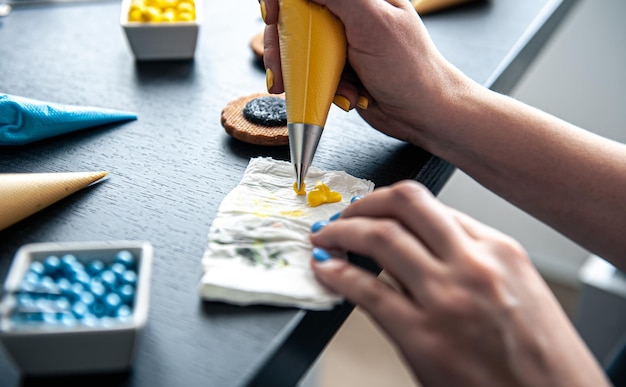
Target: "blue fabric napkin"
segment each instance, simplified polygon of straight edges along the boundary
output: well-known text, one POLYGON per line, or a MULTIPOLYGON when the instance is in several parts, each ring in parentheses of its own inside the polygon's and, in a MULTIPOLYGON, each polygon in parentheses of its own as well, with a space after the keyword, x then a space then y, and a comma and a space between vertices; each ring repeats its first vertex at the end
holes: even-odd
POLYGON ((21 145, 86 128, 122 121, 134 120, 138 117, 135 113, 99 108, 68 105, 46 102, 4 94, 0 94, 0 145, 21 145))

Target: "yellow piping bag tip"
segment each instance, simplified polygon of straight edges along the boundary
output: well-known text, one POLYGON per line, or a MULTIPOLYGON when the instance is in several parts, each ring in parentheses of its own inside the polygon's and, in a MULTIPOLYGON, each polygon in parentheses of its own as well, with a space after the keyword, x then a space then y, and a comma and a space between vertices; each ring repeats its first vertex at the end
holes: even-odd
POLYGON ((325 7, 305 0, 279 0, 279 13, 278 28, 283 81, 285 94, 287 118, 289 130, 290 156, 295 169, 297 183, 301 184, 313 159, 314 154, 331 107, 347 57, 347 44, 343 23, 325 7))

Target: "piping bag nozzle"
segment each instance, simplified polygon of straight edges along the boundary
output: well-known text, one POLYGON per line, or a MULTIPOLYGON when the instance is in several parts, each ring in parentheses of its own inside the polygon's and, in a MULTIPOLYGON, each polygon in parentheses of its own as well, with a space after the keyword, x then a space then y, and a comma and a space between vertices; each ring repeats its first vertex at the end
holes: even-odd
POLYGON ((347 57, 347 44, 343 23, 325 7, 306 0, 279 0, 279 12, 278 27, 289 136, 291 162, 295 170, 297 188, 299 192, 312 162, 328 116, 347 57))

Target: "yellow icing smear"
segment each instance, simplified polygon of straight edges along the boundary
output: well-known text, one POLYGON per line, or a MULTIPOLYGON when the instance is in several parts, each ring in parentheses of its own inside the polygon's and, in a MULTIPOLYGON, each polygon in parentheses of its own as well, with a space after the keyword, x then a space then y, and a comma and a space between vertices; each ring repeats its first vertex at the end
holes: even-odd
POLYGON ((316 184, 314 189, 310 191, 307 197, 307 201, 311 207, 315 207, 325 203, 331 203, 338 202, 342 200, 342 195, 338 192, 332 191, 327 185, 320 181, 319 180, 316 184))

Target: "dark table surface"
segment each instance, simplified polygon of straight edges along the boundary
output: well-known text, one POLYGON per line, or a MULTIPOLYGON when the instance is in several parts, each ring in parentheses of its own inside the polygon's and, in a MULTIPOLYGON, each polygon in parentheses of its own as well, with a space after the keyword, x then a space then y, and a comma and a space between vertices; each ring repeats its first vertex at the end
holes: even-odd
MULTIPOLYGON (((238 183, 251 156, 266 156, 289 160, 288 149, 251 146, 231 139, 220 125, 220 111, 231 99, 265 90, 265 73, 254 59, 248 43, 263 27, 257 0, 207 0, 194 61, 136 63, 119 24, 120 3, 112 1, 16 7, 10 16, 0 20, 0 92, 53 102, 136 111, 139 120, 79 132, 20 147, 0 148, 0 172, 57 172, 107 170, 111 174, 109 180, 79 192, 0 232, 0 279, 4 279, 16 250, 25 243, 56 241, 148 240, 155 246, 149 320, 139 345, 132 371, 110 375, 59 378, 64 385, 89 385, 102 380, 113 386, 188 386, 294 385, 319 354, 353 308, 346 303, 328 312, 307 312, 295 309, 259 306, 241 307, 200 301, 197 290, 208 229, 222 199, 238 183)), ((500 92, 508 92, 564 17, 573 0, 489 0, 423 18, 442 54, 475 80, 500 92)), ((341 170, 383 186, 405 178, 419 179, 437 194, 454 168, 422 150, 387 137, 368 127, 355 112, 345 113, 333 106, 313 165, 326 169, 341 170)), ((0 355, 0 386, 49 384, 49 379, 23 378, 0 355)))

